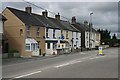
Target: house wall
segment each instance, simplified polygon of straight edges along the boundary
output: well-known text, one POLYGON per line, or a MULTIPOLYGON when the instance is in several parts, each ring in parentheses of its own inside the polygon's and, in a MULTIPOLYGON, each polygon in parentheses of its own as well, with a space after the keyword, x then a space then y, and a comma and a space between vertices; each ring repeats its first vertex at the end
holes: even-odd
POLYGON ((100 46, 100 33, 96 33, 96 41, 95 46, 100 46))
POLYGON ((66 30, 61 30, 64 32, 62 33, 64 36, 64 40, 66 40, 66 30))
POLYGON ((42 52, 40 54, 46 53, 46 49, 44 48, 46 48, 45 41, 45 27, 40 27, 39 31, 40 35, 39 33, 40 36, 36 36, 36 27, 33 27, 30 29, 34 28, 32 33, 34 33, 34 35, 32 35, 34 39, 38 42, 39 42, 39 52, 42 52))
POLYGON ((92 42, 92 44, 91 48, 95 48, 96 37, 96 33, 94 31, 92 34, 91 40, 92 38, 91 44, 92 42))
POLYGON ((78 40, 78 48, 81 48, 81 33, 78 32, 78 38, 77 36, 78 40))
POLYGON ((71 49, 72 47, 72 40, 71 42, 72 38, 72 31, 68 31, 68 40, 70 47, 71 49))
POLYGON ((85 48, 89 48, 89 32, 85 32, 85 48))
MULTIPOLYGON (((50 55, 54 53, 54 51, 56 55, 57 54, 57 50, 55 49, 53 49, 53 45, 54 47, 53 42, 55 41, 58 41, 61 36, 61 30, 55 29, 55 38, 53 38, 53 29, 49 28, 48 29, 48 37, 50 38, 46 38, 46 42, 47 41, 45 44, 46 46, 45 50, 46 49, 46 54, 50 55), (50 43, 50 49, 47 48, 48 47, 48 43, 50 43), (50 41, 54 41, 52 42, 50 41)), ((57 42, 56 42, 56 46, 57 46, 57 42)), ((56 48, 57 48, 58 47, 56 47, 56 48)))
POLYGON ((55 32, 55 36, 57 39, 61 38, 61 30, 56 29, 55 32))
POLYGON ((3 12, 3 14, 7 19, 7 21, 5 21, 4 26, 5 33, 5 37, 8 39, 9 49, 17 49, 19 52, 21 56, 27 56, 25 55, 30 56, 31 56, 31 53, 26 53, 25 50, 25 34, 26 30, 25 32, 25 27, 24 23, 15 16, 10 10, 6 8, 3 12), (24 30, 23 31, 22 35, 21 33, 20 35, 20 29, 24 30))
POLYGON ((76 49, 77 44, 76 43, 77 39, 76 41, 76 32, 73 32, 72 36, 73 38, 73 48, 76 49))

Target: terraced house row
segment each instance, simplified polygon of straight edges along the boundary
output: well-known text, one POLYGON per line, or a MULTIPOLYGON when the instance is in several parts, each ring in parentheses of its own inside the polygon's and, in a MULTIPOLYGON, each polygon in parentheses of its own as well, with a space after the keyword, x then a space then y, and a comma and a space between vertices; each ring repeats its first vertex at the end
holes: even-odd
POLYGON ((35 56, 39 56, 46 53, 48 55, 56 55, 65 53, 69 53, 75 50, 80 49, 86 49, 90 47, 91 45, 91 48, 96 48, 94 47, 99 46, 100 40, 100 35, 96 30, 92 28, 91 38, 89 38, 89 24, 86 20, 84 23, 77 23, 75 17, 72 17, 71 22, 71 23, 67 21, 63 20, 61 20, 59 12, 56 16, 55 14, 55 18, 49 17, 48 14, 49 14, 46 9, 44 12, 43 10, 42 15, 36 14, 32 12, 32 7, 25 7, 25 11, 20 10, 9 7, 6 7, 2 14, 7 20, 4 23, 4 36, 7 40, 3 42, 4 46, 3 53, 5 52, 9 52, 10 49, 15 49, 19 51, 21 57, 28 57, 35 56), (92 44, 90 45, 89 46, 89 41, 92 44), (7 47, 6 49, 6 45, 7 43, 7 47))

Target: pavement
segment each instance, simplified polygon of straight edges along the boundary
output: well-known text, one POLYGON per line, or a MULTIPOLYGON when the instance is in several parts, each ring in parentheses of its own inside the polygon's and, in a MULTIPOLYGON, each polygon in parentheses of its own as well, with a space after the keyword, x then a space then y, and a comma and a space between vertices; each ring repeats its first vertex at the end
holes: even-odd
POLYGON ((54 56, 52 55, 50 56, 42 56, 32 57, 28 57, 14 58, 10 58, 2 59, 2 64, 3 66, 6 65, 14 64, 19 63, 29 62, 35 60, 41 60, 51 58, 56 57, 58 56, 54 56))
POLYGON ((76 54, 75 52, 75 54, 63 55, 57 57, 42 59, 41 61, 40 59, 28 61, 20 63, 5 65, 4 64, 2 68, 3 72, 3 78, 10 78, 14 79, 25 78, 118 78, 118 48, 109 48, 104 50, 103 53, 105 53, 105 56, 97 56, 98 50, 90 51, 81 52, 76 54))

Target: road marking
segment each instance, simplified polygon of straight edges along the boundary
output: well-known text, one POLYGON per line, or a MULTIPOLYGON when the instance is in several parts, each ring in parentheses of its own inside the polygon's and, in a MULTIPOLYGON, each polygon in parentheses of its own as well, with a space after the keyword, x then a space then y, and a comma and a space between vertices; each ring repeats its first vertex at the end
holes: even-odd
POLYGON ((82 52, 81 52, 81 54, 86 54, 82 52))
POLYGON ((38 72, 34 72, 26 74, 20 76, 14 77, 16 78, 20 78, 28 76, 35 74, 42 72, 43 71, 36 71, 38 72))
POLYGON ((88 59, 93 59, 105 57, 106 56, 98 56, 100 57, 94 57, 88 59))
POLYGON ((53 67, 58 68, 66 66, 77 63, 81 62, 83 61, 73 61, 66 63, 56 66, 53 67))
POLYGON ((96 59, 94 58, 88 58, 91 59, 96 59))

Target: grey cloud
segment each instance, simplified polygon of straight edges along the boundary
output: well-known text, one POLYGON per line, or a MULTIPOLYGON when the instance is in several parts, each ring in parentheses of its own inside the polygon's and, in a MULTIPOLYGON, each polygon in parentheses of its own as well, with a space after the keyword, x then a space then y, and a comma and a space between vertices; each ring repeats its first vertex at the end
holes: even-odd
MULTIPOLYGON (((92 17, 92 21, 94 25, 95 28, 103 28, 108 29, 115 32, 118 28, 117 23, 118 25, 118 3, 116 2, 38 2, 36 3, 35 1, 34 5, 35 4, 51 11, 55 13, 58 13, 59 12, 61 16, 63 16, 70 19, 73 17, 71 16, 76 16, 78 22, 83 22, 84 20, 88 20, 89 22, 90 17, 89 13, 92 12, 94 13, 92 17)), ((19 9, 20 9, 24 10, 24 6, 25 7, 28 5, 25 3, 19 3, 15 2, 17 3, 4 3, 4 7, 9 6, 19 9)), ((33 8, 33 12, 35 13, 39 13, 40 15, 43 10, 42 10, 33 6, 32 6, 33 8)), ((49 16, 54 17, 54 14, 49 13, 49 16)))

